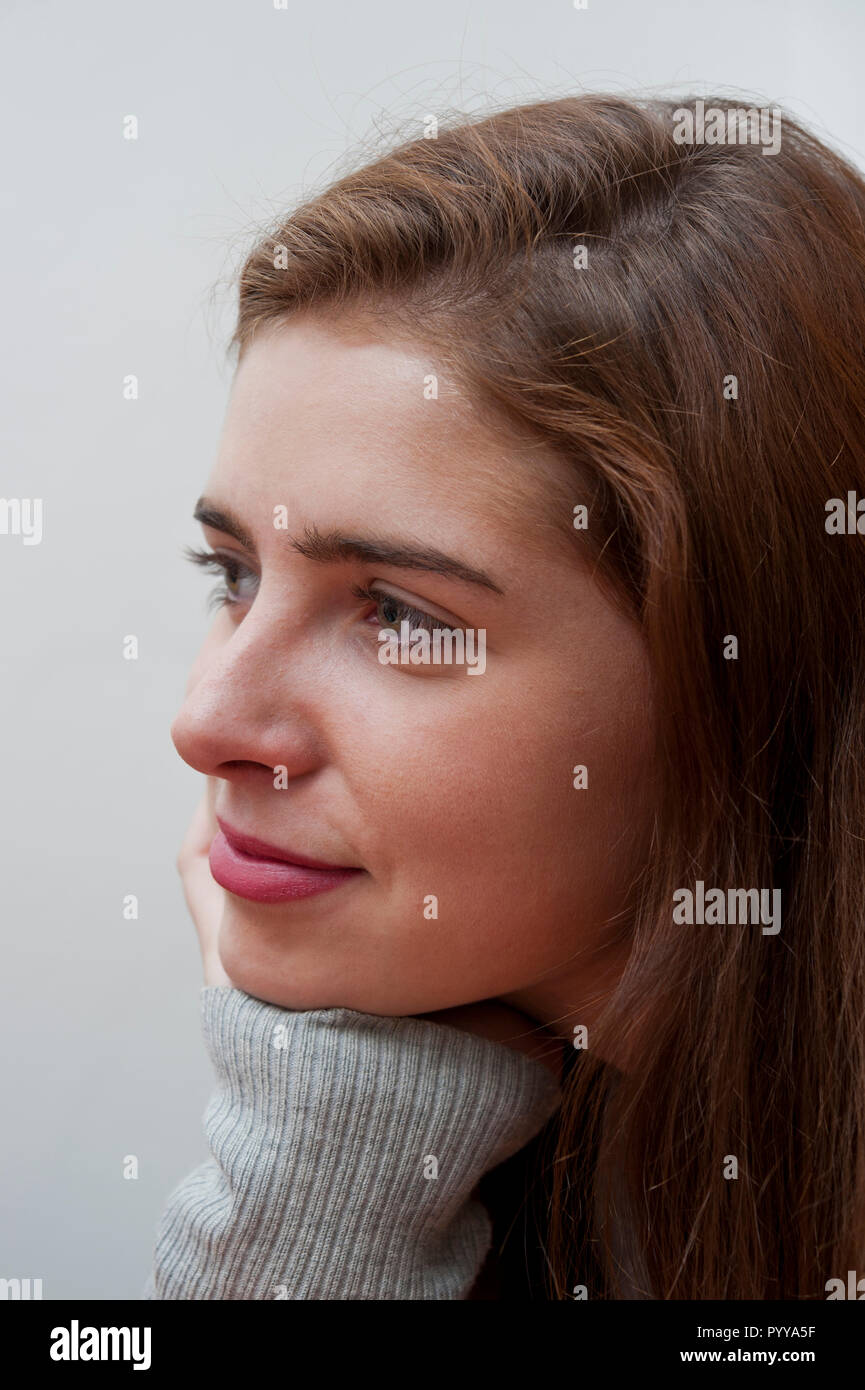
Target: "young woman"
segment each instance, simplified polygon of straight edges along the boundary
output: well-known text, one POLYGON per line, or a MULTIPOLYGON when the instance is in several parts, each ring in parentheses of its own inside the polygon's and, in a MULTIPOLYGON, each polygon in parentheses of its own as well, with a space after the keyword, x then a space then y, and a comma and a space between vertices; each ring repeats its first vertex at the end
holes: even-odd
POLYGON ((411 141, 336 183, 262 236, 240 274, 237 371, 217 462, 196 509, 209 549, 192 557, 224 576, 217 615, 172 731, 180 756, 206 776, 208 789, 178 861, 204 958, 203 1025, 219 1083, 205 1119, 213 1157, 174 1190, 161 1224, 146 1298, 825 1298, 828 1281, 865 1266, 865 500, 865 183, 852 167, 786 115, 736 111, 725 100, 636 102, 594 95, 519 107, 411 141))

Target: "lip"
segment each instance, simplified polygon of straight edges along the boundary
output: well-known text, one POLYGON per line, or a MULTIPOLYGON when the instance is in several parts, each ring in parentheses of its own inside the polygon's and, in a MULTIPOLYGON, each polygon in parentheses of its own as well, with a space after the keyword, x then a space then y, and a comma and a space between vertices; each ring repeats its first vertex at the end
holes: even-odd
POLYGON ((252 901, 271 903, 294 901, 316 895, 341 886, 363 872, 361 868, 333 865, 277 847, 229 827, 217 816, 220 829, 210 847, 209 860, 212 877, 224 888, 236 895, 252 901))
POLYGON ((355 867, 335 864, 272 845, 248 834, 238 831, 217 814, 216 819, 221 830, 231 846, 254 858, 286 862, 315 869, 330 870, 343 870, 355 867))

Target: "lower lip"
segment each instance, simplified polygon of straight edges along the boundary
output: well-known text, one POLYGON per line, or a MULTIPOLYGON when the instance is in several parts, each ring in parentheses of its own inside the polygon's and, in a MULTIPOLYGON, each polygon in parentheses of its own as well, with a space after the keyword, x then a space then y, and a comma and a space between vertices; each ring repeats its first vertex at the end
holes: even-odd
POLYGON ((212 842, 209 855, 211 873, 216 882, 233 894, 252 901, 267 903, 281 903, 310 897, 338 887, 362 873, 361 869, 317 869, 277 860, 257 857, 246 853, 232 846, 222 831, 218 831, 212 842))

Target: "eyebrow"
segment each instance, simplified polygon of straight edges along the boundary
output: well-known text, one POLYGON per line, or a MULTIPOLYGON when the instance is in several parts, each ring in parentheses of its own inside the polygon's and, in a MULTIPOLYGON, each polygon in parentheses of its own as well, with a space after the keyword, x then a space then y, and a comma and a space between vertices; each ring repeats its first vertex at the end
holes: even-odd
MULTIPOLYGON (((419 548, 401 541, 383 538, 350 536, 337 531, 322 532, 313 524, 304 528, 303 539, 294 538, 290 543, 295 551, 308 559, 326 564, 358 560, 380 563, 403 569, 418 570, 441 575, 486 588, 503 596, 505 591, 488 573, 434 548, 419 548)), ((257 554, 256 546, 250 534, 230 511, 216 506, 204 497, 200 497, 193 512, 194 519, 203 525, 230 535, 253 554, 257 554)))

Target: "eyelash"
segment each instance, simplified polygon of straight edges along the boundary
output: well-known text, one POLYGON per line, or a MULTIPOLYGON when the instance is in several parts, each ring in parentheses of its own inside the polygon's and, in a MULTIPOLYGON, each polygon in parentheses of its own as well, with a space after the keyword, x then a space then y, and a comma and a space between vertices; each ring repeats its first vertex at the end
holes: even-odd
POLYGON ((432 633, 436 629, 458 630, 432 615, 412 607, 394 596, 372 588, 351 584, 350 592, 358 598, 366 599, 380 607, 385 602, 392 604, 397 611, 398 616, 385 623, 384 627, 391 627, 405 619, 409 622, 411 629, 421 628, 432 633))
MULTIPOLYGON (((387 602, 397 611, 397 616, 383 625, 389 627, 398 624, 403 620, 408 620, 411 628, 422 628, 431 632, 437 628, 460 630, 429 614, 415 608, 389 594, 375 588, 352 584, 349 590, 355 597, 369 601, 378 607, 387 602)), ((213 552, 186 547, 185 556, 191 563, 229 578, 235 583, 244 575, 255 577, 252 571, 240 561, 232 557, 213 552)), ((238 603, 224 583, 211 592, 208 599, 208 611, 238 603)))
MULTIPOLYGON (((192 563, 210 571, 232 579, 234 583, 243 575, 254 577, 253 572, 239 560, 229 556, 221 556, 217 553, 189 547, 185 547, 185 556, 192 563)), ((207 607, 209 611, 236 603, 237 599, 224 583, 212 590, 208 598, 207 607)))

